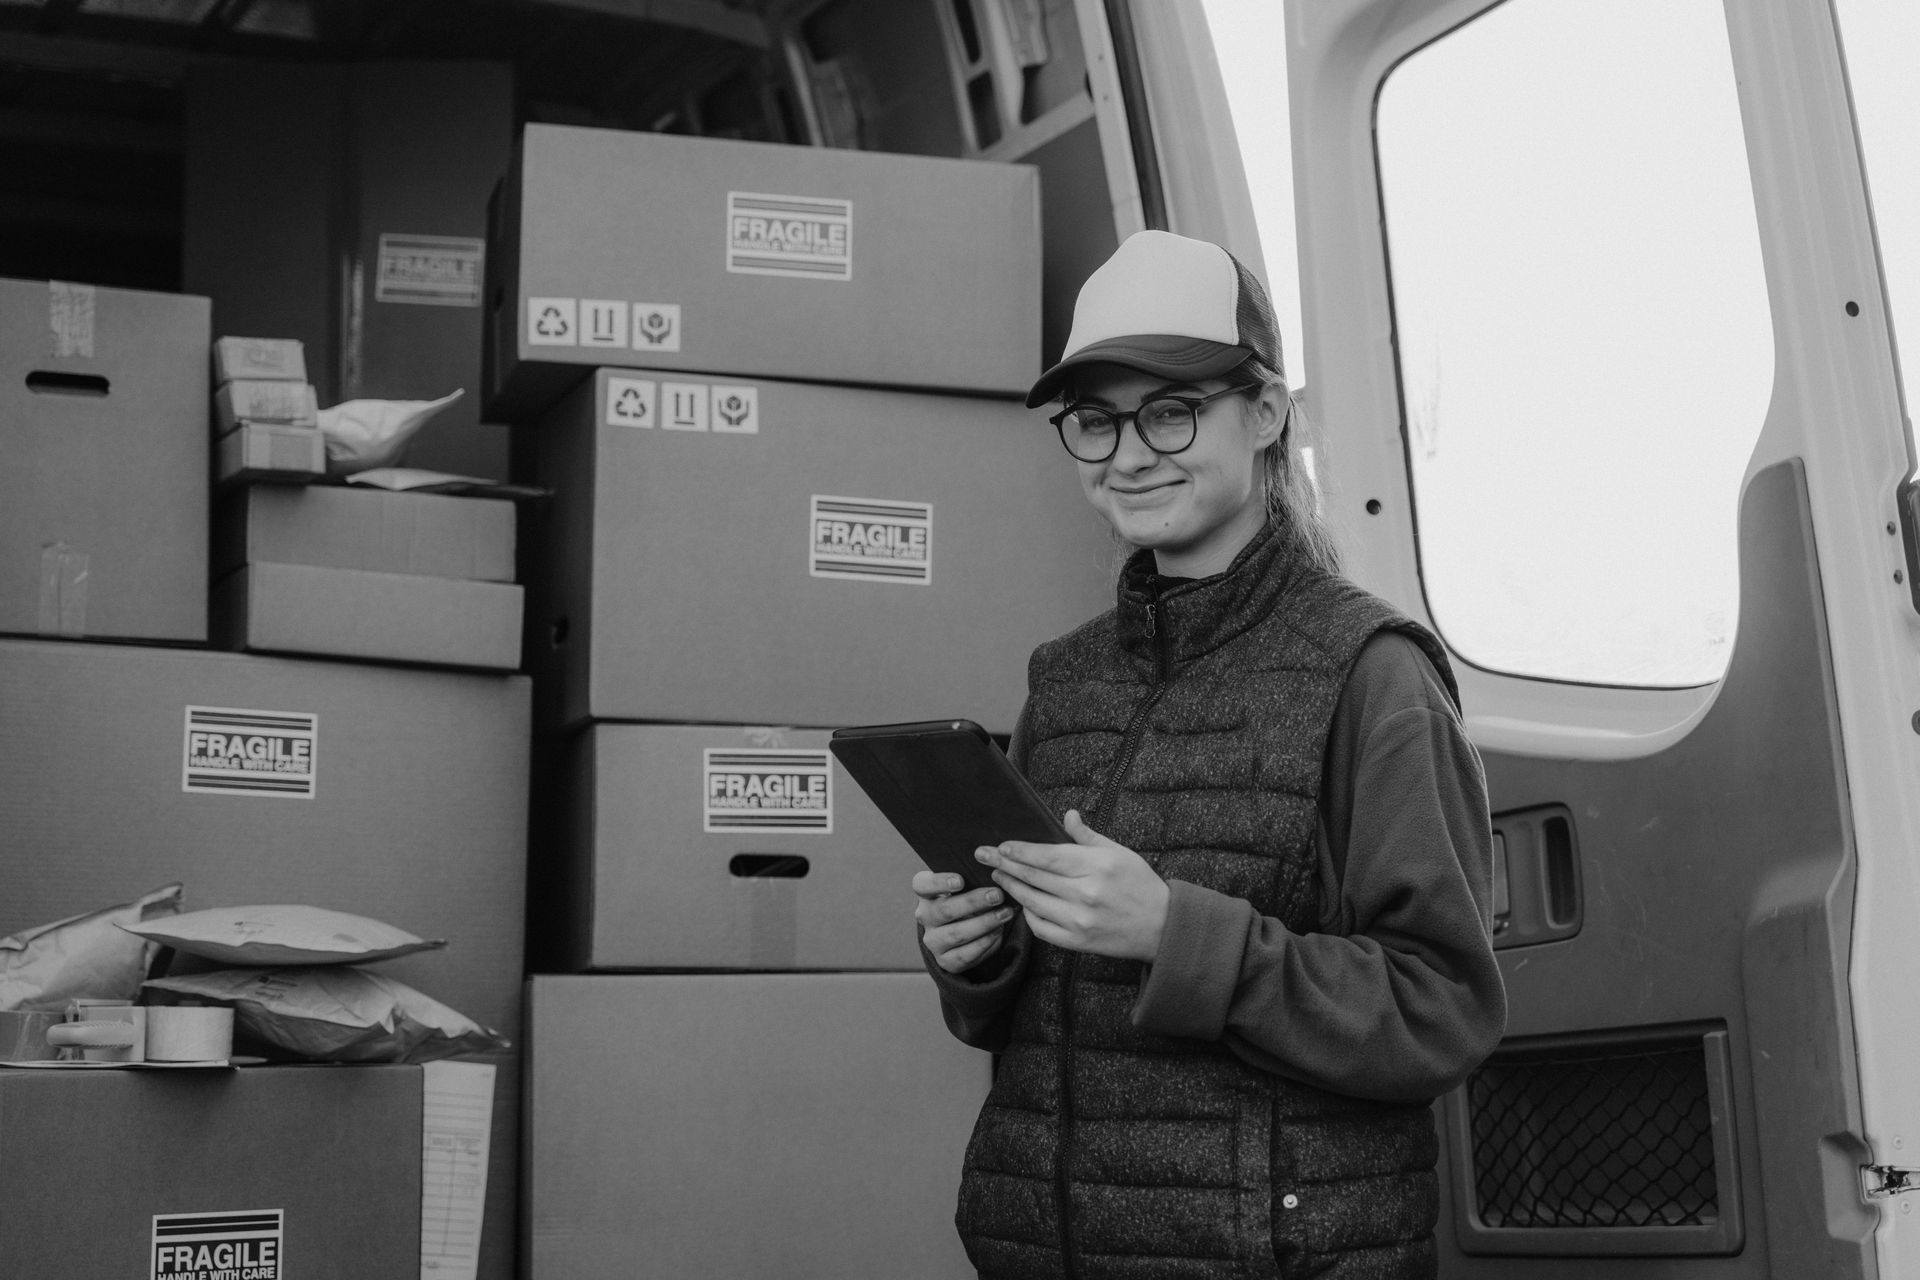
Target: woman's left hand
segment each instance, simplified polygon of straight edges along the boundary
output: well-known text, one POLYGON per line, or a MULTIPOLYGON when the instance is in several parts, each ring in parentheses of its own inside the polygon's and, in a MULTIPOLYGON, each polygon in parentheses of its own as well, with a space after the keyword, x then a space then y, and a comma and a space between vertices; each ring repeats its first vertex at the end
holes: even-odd
POLYGON ((993 879, 1020 905, 1035 936, 1068 950, 1151 962, 1157 954, 1170 896, 1168 886, 1137 853, 1091 830, 1076 811, 1069 810, 1063 824, 1074 844, 1043 844, 1015 841, 976 850, 977 859, 993 869, 993 879))

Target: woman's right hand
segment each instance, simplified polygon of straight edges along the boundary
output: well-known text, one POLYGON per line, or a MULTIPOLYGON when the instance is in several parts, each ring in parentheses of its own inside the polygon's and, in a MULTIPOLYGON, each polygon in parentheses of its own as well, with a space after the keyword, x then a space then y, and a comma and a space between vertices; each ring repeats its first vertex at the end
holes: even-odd
POLYGON ((944 972, 956 974, 966 971, 995 953, 1003 943, 1005 927, 1015 913, 1000 889, 991 887, 961 892, 965 883, 959 875, 923 870, 916 872, 911 885, 916 896, 915 918, 922 930, 922 942, 944 972))

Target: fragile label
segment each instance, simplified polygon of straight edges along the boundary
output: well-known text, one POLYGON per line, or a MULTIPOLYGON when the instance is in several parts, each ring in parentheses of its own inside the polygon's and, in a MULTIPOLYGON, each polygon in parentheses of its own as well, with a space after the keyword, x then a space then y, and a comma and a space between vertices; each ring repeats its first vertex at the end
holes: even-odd
POLYGON ((832 829, 831 771, 829 753, 821 750, 707 748, 704 752, 704 831, 708 833, 783 832, 831 833, 832 829))
POLYGON ((481 303, 485 243, 477 238, 416 235, 382 234, 379 240, 375 300, 382 303, 476 307, 481 303))
POLYGON ((811 576, 917 584, 930 583, 931 549, 931 504, 812 495, 809 529, 811 576))
POLYGON ((187 706, 185 724, 183 790, 189 793, 313 798, 316 786, 317 716, 309 714, 211 707, 187 706))
POLYGON ((281 1280, 283 1260, 283 1209, 209 1213, 153 1215, 151 1280, 281 1280))
POLYGON ((729 272, 845 281, 851 279, 851 201, 745 192, 729 192, 727 216, 727 268, 729 272))

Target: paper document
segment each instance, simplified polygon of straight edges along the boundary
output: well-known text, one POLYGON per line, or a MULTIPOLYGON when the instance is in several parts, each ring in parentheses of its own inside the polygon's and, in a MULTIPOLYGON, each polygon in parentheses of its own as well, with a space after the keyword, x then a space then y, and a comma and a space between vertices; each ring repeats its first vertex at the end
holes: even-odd
POLYGON ((421 1267, 423 1280, 475 1280, 486 1189, 496 1067, 490 1064, 440 1061, 424 1065, 424 1092, 421 1267))

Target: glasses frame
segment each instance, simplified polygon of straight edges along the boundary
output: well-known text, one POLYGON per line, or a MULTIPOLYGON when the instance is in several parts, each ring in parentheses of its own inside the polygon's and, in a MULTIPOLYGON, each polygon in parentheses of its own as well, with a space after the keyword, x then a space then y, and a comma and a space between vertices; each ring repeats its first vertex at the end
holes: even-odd
POLYGON ((1107 462, 1116 455, 1127 423, 1131 421, 1137 436, 1148 449, 1160 456, 1172 456, 1191 448, 1198 435, 1200 411, 1212 403, 1231 395, 1255 390, 1260 384, 1241 383, 1200 397, 1166 394, 1157 394, 1146 398, 1132 411, 1119 411, 1100 405, 1078 402, 1067 405, 1048 420, 1055 428, 1064 449, 1077 461, 1089 463, 1107 462), (1096 411, 1114 419, 1115 427, 1111 448, 1102 456, 1089 458, 1078 455, 1066 441, 1064 422, 1069 415, 1086 410, 1096 411), (1163 449, 1153 444, 1146 436, 1140 425, 1139 416, 1148 406, 1166 402, 1179 403, 1188 410, 1192 426, 1187 442, 1176 448, 1163 449))

